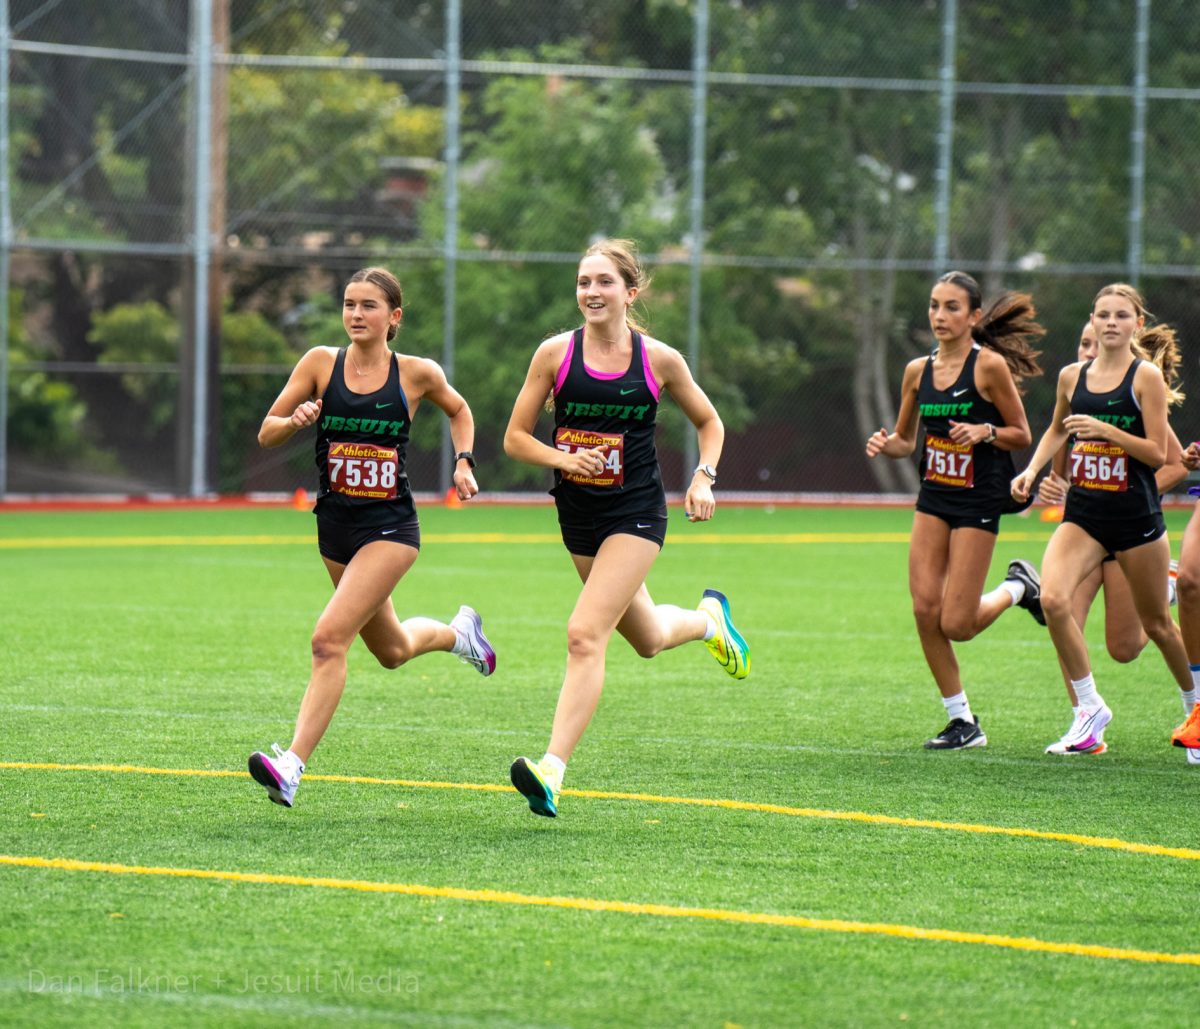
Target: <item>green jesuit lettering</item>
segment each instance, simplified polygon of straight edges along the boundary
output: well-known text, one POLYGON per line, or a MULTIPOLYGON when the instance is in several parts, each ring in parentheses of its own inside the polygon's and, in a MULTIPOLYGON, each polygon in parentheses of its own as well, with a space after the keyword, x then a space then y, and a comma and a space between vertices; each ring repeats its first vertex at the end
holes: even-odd
POLYGON ((1092 416, 1099 421, 1111 424, 1125 430, 1131 429, 1136 419, 1136 415, 1102 414, 1096 414, 1092 416))
POLYGON ((566 404, 564 410, 564 415, 568 417, 602 417, 627 421, 631 420, 642 421, 651 408, 650 404, 636 406, 615 404, 594 404, 571 401, 566 404))
POLYGON ((403 420, 386 421, 374 419, 347 418, 340 416, 326 415, 322 421, 322 428, 333 431, 343 431, 374 435, 383 435, 394 436, 399 434, 406 424, 403 420))
POLYGON ((920 404, 920 416, 927 418, 954 417, 967 417, 973 405, 973 401, 955 404, 951 403, 929 404, 920 404))

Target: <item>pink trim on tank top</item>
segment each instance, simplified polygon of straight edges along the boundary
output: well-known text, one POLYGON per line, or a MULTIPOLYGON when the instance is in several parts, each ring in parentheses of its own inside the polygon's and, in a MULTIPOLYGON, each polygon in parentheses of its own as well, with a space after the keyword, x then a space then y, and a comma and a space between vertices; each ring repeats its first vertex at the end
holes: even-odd
MULTIPOLYGON (((645 380, 656 401, 660 400, 660 387, 652 371, 643 335, 641 348, 643 369, 645 380)), ((556 397, 559 392, 568 373, 574 346, 574 334, 571 334, 564 357, 556 376, 554 391, 556 397)), ((612 380, 620 378, 626 372, 606 373, 600 372, 590 368, 584 361, 583 366, 588 375, 599 380, 612 380)))
POLYGON ((653 373, 651 366, 644 335, 642 336, 642 360, 645 379, 656 401, 660 401, 660 387, 653 373))

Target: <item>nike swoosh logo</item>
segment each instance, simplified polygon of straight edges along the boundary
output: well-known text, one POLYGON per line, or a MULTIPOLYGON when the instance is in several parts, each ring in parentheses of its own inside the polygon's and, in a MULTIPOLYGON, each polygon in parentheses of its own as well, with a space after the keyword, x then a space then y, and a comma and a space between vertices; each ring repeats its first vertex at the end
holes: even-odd
POLYGON ((641 523, 636 523, 636 527, 639 529, 648 529, 652 527, 649 523, 644 525, 641 523))
POLYGON ((392 402, 386 403, 376 403, 375 406, 376 409, 380 409, 385 408, 391 406, 392 402))
POLYGON ((1143 534, 1143 537, 1149 537, 1157 530, 1153 529, 1148 532, 1143 534))
POLYGON ((981 519, 981 524, 987 524, 993 521, 995 519, 989 518, 985 518, 987 519, 981 519))
POLYGON ((1121 398, 1114 400, 1109 400, 1107 403, 1109 407, 1115 404, 1122 403, 1121 398))
POLYGON ((952 392, 952 397, 957 397, 962 395, 969 391, 969 388, 965 388, 960 390, 952 392))
POLYGON ((388 535, 393 533, 398 530, 393 529, 381 530, 381 535, 388 535))
POLYGON ((620 395, 623 396, 636 392, 637 387, 629 389, 620 389, 620 395))

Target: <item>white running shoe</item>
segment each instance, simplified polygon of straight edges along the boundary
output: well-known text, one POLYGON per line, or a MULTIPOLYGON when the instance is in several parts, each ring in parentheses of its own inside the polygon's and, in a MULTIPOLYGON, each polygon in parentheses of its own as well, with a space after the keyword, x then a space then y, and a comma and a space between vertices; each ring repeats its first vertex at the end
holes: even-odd
POLYGON ((496 653, 483 632, 481 616, 472 608, 463 604, 450 624, 457 634, 459 646, 455 651, 462 661, 472 666, 484 676, 488 676, 494 672, 496 664, 496 653))
POLYGON ((1174 559, 1169 561, 1168 584, 1168 594, 1169 606, 1175 606, 1177 602, 1178 561, 1174 559))
POLYGON ((277 744, 272 744, 273 757, 261 752, 251 754, 248 761, 249 772, 253 779, 265 788, 271 801, 286 807, 292 806, 295 793, 305 767, 298 757, 289 750, 284 752, 277 744))
POLYGON ((1076 716, 1066 734, 1057 741, 1047 746, 1044 752, 1057 755, 1091 753, 1103 753, 1098 748, 1102 742, 1105 729, 1112 719, 1112 712, 1103 702, 1100 707, 1092 711, 1081 710, 1076 716))
POLYGON ((1186 748, 1186 760, 1189 765, 1200 765, 1200 748, 1186 748))

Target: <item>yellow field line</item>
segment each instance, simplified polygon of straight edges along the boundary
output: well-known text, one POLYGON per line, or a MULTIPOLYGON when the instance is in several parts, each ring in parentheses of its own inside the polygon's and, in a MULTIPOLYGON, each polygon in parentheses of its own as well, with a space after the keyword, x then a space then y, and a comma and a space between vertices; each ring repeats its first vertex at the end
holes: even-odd
MULTIPOLYGON (((1074 845, 1192 861, 1200 860, 1200 850, 1134 842, 1120 839, 1024 828, 912 818, 852 811, 807 808, 715 798, 691 797, 608 791, 564 789, 562 795, 589 799, 630 801, 640 803, 669 804, 781 815, 791 817, 1024 838, 1069 843, 1074 845)), ((0 770, 48 770, 197 777, 246 778, 248 773, 239 770, 162 768, 127 765, 0 762, 0 770)), ((306 774, 305 781, 396 786, 407 788, 507 793, 513 789, 505 784, 431 781, 355 776, 306 774)))
MULTIPOLYGON (((132 547, 315 545, 316 535, 166 535, 162 536, 110 536, 17 537, 0 539, 0 549, 78 549, 132 547)), ((716 544, 729 545, 769 545, 909 543, 909 532, 857 533, 833 533, 734 534, 706 533, 689 536, 678 533, 671 535, 671 544, 696 545, 716 544)), ((430 533, 423 535, 423 542, 442 544, 533 544, 560 543, 560 536, 552 533, 430 533)), ((1007 541, 1048 541, 1049 533, 1005 532, 1002 538, 1007 541)))
POLYGON ((276 874, 152 866, 140 866, 72 859, 0 854, 0 865, 67 871, 183 878, 270 885, 286 885, 488 903, 760 925, 980 945, 1028 951, 1148 963, 1200 965, 1200 954, 1161 952, 943 929, 894 924, 824 919, 731 909, 695 908, 588 898, 529 895, 516 892, 276 874))

